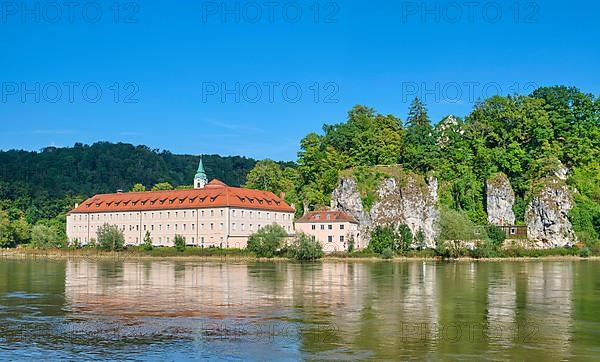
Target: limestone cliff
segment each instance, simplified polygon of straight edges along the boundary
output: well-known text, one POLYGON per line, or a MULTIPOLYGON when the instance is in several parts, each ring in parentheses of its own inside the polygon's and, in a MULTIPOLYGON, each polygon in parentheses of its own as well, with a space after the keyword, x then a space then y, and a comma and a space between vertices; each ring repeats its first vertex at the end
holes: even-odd
POLYGON ((351 176, 344 177, 332 195, 332 209, 343 211, 355 217, 360 222, 361 238, 361 246, 367 246, 370 233, 376 226, 391 225, 397 227, 402 224, 408 225, 414 235, 420 230, 424 231, 426 247, 435 247, 435 240, 438 234, 437 229, 439 218, 439 212, 437 208, 438 197, 437 190, 438 186, 437 179, 431 177, 426 183, 422 176, 406 173, 397 173, 393 176, 384 176, 375 191, 376 196, 374 204, 370 210, 365 210, 356 180, 351 176))
POLYGON ((528 205, 525 216, 528 232, 528 237, 533 243, 533 248, 545 248, 571 246, 577 242, 577 239, 567 215, 569 211, 573 206, 572 192, 563 180, 557 174, 557 177, 550 177, 541 181, 541 189, 534 194, 531 203, 528 205))
POLYGON ((490 224, 499 226, 506 225, 515 225, 515 215, 512 208, 515 201, 515 195, 508 178, 504 173, 498 173, 486 182, 486 203, 487 207, 488 221, 490 224))
POLYGON ((368 235, 372 224, 370 216, 368 212, 364 210, 363 204, 356 180, 352 177, 345 177, 340 182, 338 186, 332 193, 331 208, 334 210, 342 211, 354 217, 359 223, 359 240, 356 239, 357 247, 361 248, 367 246, 368 239, 364 235, 368 235))

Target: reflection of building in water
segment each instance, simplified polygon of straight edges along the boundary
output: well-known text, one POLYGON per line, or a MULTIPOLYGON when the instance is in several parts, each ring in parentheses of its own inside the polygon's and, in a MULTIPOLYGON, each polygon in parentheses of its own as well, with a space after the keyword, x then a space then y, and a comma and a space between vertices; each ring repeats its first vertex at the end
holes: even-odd
POLYGON ((210 263, 189 264, 165 262, 145 262, 133 261, 109 262, 73 259, 67 262, 65 295, 70 303, 105 312, 109 314, 113 311, 126 314, 138 314, 151 316, 202 315, 207 314, 212 315, 224 312, 227 307, 229 313, 237 309, 252 312, 256 296, 248 285, 248 277, 247 266, 230 264, 226 266, 210 263))
POLYGON ((107 310, 115 308, 148 315, 167 314, 172 310, 190 314, 221 311, 230 313, 236 309, 251 314, 274 305, 292 305, 294 297, 310 305, 353 304, 357 299, 361 289, 354 283, 367 281, 358 276, 358 269, 354 269, 355 265, 344 263, 326 263, 314 270, 307 270, 301 266, 287 263, 223 264, 207 262, 198 263, 126 261, 109 262, 86 259, 68 259, 66 267, 65 295, 70 302, 77 304, 81 303, 107 310))

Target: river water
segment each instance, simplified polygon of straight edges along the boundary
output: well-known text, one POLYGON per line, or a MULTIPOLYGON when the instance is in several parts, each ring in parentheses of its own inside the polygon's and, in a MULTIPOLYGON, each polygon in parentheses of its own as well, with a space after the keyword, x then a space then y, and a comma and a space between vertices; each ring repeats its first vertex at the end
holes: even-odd
POLYGON ((413 261, 405 262, 326 262, 300 265, 292 262, 107 260, 77 258, 68 260, 0 258, 0 360, 63 360, 67 359, 196 360, 394 360, 411 358, 437 360, 490 359, 548 360, 600 358, 600 261, 454 262, 413 261))

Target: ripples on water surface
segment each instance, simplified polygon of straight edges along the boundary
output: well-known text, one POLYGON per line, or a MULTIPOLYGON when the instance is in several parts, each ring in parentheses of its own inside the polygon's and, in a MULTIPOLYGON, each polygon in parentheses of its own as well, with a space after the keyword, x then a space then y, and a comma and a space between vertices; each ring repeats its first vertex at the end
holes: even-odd
POLYGON ((600 262, 587 261, 501 262, 497 263, 373 262, 326 262, 315 264, 232 262, 139 261, 16 259, 0 259, 0 359, 97 359, 174 360, 207 359, 234 360, 393 360, 414 357, 421 359, 490 359, 548 360, 600 358, 600 262))

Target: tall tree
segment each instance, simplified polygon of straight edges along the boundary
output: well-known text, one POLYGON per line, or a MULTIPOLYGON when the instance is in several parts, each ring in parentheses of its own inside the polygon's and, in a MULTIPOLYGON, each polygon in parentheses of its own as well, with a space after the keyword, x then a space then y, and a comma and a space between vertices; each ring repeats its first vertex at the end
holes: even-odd
POLYGON ((419 98, 415 98, 410 107, 408 118, 406 124, 407 127, 404 139, 403 152, 401 159, 406 168, 422 173, 427 173, 435 168, 439 160, 439 148, 435 131, 430 122, 425 105, 419 98))

